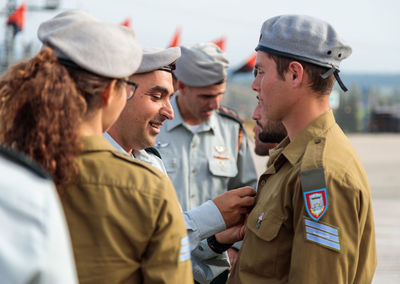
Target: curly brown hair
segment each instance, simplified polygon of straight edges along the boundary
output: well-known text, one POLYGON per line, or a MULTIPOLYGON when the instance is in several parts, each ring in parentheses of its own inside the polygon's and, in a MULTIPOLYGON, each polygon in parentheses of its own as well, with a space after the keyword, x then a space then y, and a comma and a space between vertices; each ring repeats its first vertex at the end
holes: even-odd
POLYGON ((46 48, 28 62, 23 62, 12 66, 0 80, 0 139, 3 143, 29 155, 38 162, 53 175, 56 186, 71 180, 77 172, 75 161, 81 150, 81 143, 79 137, 79 127, 87 108, 85 100, 78 91, 74 81, 69 74, 67 69, 58 62, 51 49, 46 48))

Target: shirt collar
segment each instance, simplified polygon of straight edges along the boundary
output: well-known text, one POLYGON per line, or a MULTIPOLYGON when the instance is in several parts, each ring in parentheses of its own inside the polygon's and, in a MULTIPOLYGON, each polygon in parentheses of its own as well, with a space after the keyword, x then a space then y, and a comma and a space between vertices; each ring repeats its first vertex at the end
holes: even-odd
POLYGON ((81 136, 81 141, 83 145, 83 151, 86 152, 107 151, 115 151, 115 149, 104 137, 100 136, 81 136))
POLYGON ((307 126, 297 135, 293 141, 290 141, 287 136, 281 144, 284 148, 281 152, 292 165, 296 164, 300 159, 303 155, 309 142, 313 139, 317 137, 325 136, 327 131, 336 124, 333 113, 331 109, 313 121, 307 126))
POLYGON ((150 155, 144 150, 134 150, 134 155, 131 155, 122 148, 113 138, 113 137, 106 132, 104 134, 103 132, 103 137, 108 140, 108 141, 117 151, 122 153, 132 158, 147 162, 151 164, 151 155, 150 155))
POLYGON ((166 121, 166 126, 168 131, 170 131, 176 127, 184 123, 183 119, 180 112, 177 104, 177 100, 178 92, 176 92, 173 96, 171 101, 171 105, 173 109, 174 113, 174 118, 175 119, 166 121))
POLYGON ((113 137, 106 132, 104 132, 102 136, 118 151, 129 156, 132 156, 124 150, 113 138, 113 137))

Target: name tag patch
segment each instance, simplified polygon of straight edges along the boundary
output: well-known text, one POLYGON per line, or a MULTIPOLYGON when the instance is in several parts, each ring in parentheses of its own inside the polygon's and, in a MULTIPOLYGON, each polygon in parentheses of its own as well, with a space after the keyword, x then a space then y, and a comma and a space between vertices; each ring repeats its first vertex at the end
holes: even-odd
POLYGON ((339 229, 335 228, 332 226, 313 221, 305 218, 304 220, 305 232, 305 238, 309 241, 339 252, 341 251, 340 238, 339 233, 339 229))
POLYGON ((180 251, 179 262, 183 262, 190 259, 191 256, 190 251, 190 247, 189 238, 186 236, 181 239, 181 246, 180 251))

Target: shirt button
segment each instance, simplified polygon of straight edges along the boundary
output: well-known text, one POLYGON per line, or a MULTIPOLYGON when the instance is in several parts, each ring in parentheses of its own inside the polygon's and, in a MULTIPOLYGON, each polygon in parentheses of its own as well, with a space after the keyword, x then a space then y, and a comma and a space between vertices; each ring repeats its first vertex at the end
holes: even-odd
POLYGON ((193 169, 192 172, 194 175, 196 173, 196 169, 193 169))
POLYGON ((260 183, 260 186, 263 187, 265 185, 266 181, 264 180, 263 179, 260 183))
POLYGON ((204 251, 204 249, 202 245, 199 245, 199 249, 200 251, 204 251))
POLYGON ((320 138, 316 138, 314 141, 315 144, 317 144, 321 143, 321 139, 320 138))
POLYGON ((190 146, 193 148, 197 147, 196 146, 196 144, 194 143, 190 146))
POLYGON ((190 196, 192 199, 196 197, 196 196, 197 195, 193 194, 190 196))

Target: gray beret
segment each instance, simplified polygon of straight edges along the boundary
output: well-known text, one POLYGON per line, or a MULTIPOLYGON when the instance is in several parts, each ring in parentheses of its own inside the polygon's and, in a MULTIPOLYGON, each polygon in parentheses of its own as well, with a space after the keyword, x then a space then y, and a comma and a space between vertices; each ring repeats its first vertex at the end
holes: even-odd
POLYGON ((181 56, 181 51, 179 47, 171 47, 166 49, 156 48, 143 48, 143 58, 139 68, 135 73, 144 73, 161 69, 163 70, 172 71, 173 67, 171 65, 175 63, 177 59, 181 56))
POLYGON ((102 76, 113 78, 121 78, 129 76, 135 72, 138 68, 142 58, 142 49, 135 37, 134 32, 129 28, 114 24, 103 23, 98 21, 86 12, 78 10, 71 10, 59 14, 53 18, 41 24, 38 30, 38 36, 44 45, 52 48, 57 57, 71 61, 83 69, 102 76))
POLYGON ((255 51, 262 51, 295 59, 311 63, 320 66, 330 68, 327 72, 321 75, 324 79, 333 74, 343 90, 347 91, 338 74, 340 61, 351 55, 352 50, 350 46, 344 43, 340 38, 338 34, 330 24, 319 19, 302 15, 283 15, 268 19, 262 24, 260 39, 255 51))
POLYGON ((178 80, 182 81, 184 84, 195 87, 201 87, 213 85, 225 81, 227 76, 226 68, 229 66, 229 62, 220 48, 213 43, 203 43, 190 46, 182 46, 181 49, 182 56, 176 61, 176 69, 174 73, 178 80))

